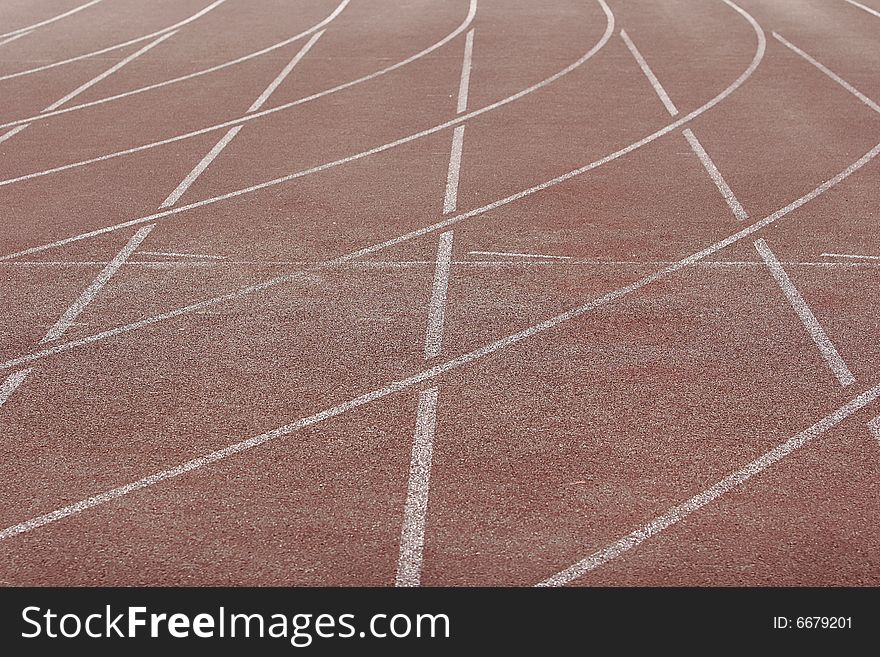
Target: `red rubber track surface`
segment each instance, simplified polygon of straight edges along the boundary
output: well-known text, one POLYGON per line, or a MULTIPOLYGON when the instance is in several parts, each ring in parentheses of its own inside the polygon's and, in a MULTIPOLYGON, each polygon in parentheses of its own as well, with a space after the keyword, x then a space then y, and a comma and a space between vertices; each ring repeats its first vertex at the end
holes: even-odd
MULTIPOLYGON (((190 174, 229 129, 0 186, 0 582, 6 585, 821 585, 879 585, 880 577, 880 327, 880 185, 880 17, 843 0, 547 0, 351 0, 329 22, 295 42, 222 70, 70 113, 40 119, 42 110, 156 40, 0 81, 0 123, 37 117, 0 144, 0 181, 91 159, 240 118, 290 63, 261 109, 276 107, 368 75, 358 84, 246 122, 198 175, 190 174), (191 183, 169 207, 181 207, 343 159, 322 171, 68 243, 55 242, 154 214, 187 177, 191 183), (148 233, 53 341, 43 339, 140 229, 148 233), (749 470, 750 464, 830 416, 798 449, 749 470), (442 344, 426 359, 426 328, 439 307, 442 344), (431 461, 415 469, 413 446, 428 423, 431 461), (669 267, 769 217, 773 219, 691 261, 669 267), (386 74, 371 75, 450 36, 441 46, 386 74), (436 410, 426 418, 419 400, 436 388, 436 410), (423 131, 427 134, 355 159, 348 158, 423 131), (455 222, 413 236, 448 217, 455 222), (701 144, 703 160, 682 130, 701 144)), ((227 0, 81 92, 68 105, 104 98, 243 57, 320 24, 340 6, 339 0, 227 0)), ((163 30, 209 6, 209 0, 105 1, 0 44, 0 78, 163 30)), ((0 34, 38 23, 83 4, 70 0, 0 1, 0 34)), ((880 13, 879 0, 859 1, 880 13)))

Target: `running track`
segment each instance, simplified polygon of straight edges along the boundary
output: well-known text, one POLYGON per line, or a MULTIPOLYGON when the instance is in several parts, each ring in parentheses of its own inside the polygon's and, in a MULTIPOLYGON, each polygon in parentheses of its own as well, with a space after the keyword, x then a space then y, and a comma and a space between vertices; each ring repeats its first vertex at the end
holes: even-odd
POLYGON ((880 2, 876 0, 547 0, 150 0, 0 1, 0 271, 4 312, 0 318, 0 582, 9 585, 876 585, 880 582, 880 248, 876 227, 880 212, 880 2))

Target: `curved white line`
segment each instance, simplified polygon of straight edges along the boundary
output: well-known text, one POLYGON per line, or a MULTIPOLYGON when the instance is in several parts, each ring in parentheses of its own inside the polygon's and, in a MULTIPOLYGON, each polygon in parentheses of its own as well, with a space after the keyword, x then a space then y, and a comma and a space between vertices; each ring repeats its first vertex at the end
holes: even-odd
POLYGON ((225 2, 227 0, 214 0, 214 2, 191 16, 175 24, 149 34, 141 36, 131 40, 85 54, 26 70, 0 76, 0 81, 16 78, 61 66, 123 48, 143 41, 148 40, 177 29, 200 18, 225 2))
POLYGON ((0 128, 8 127, 25 123, 29 124, 41 120, 104 104, 196 78, 208 74, 254 59, 299 40, 323 28, 333 20, 344 10, 351 0, 342 0, 335 10, 328 16, 316 25, 298 34, 263 49, 224 63, 198 71, 110 96, 52 111, 0 124, 0 128))
MULTIPOLYGON (((290 424, 201 456, 175 467, 158 472, 136 481, 7 528, 0 532, 1 541, 54 522, 134 492, 203 467, 263 444, 375 400, 413 386, 474 361, 488 354, 548 330, 603 305, 610 303, 663 277, 692 265, 773 223, 822 194, 857 171, 880 153, 880 142, 875 147, 840 173, 769 216, 708 247, 632 284, 619 289, 532 327, 501 339, 472 352, 405 379, 290 424)), ((32 355, 0 365, 0 369, 6 369, 26 360, 34 360, 38 355, 32 355)), ((763 34, 758 25, 752 21, 759 33, 763 34)))
MULTIPOLYGON (((424 383, 450 371, 471 363, 487 355, 549 330, 595 309, 613 302, 672 273, 693 265, 726 247, 774 223, 786 215, 809 202, 844 180, 877 156, 880 151, 880 142, 874 148, 837 175, 776 212, 724 239, 653 274, 543 322, 434 367, 291 423, 200 456, 177 466, 154 473, 138 480, 9 527, 0 532, 0 541, 31 531, 135 492, 204 467, 342 414, 380 399, 424 383)), ((615 550, 626 551, 653 534, 639 530, 612 546, 611 551, 596 553, 601 560, 616 556, 615 550)), ((549 579, 545 583, 567 583, 572 575, 577 576, 584 564, 590 565, 596 560, 595 556, 549 579)), ((0 369, 6 369, 13 366, 12 362, 1 365, 0 369)), ((668 526, 661 518, 661 530, 668 526)))
MULTIPOLYGON (((356 154, 265 182, 221 195, 135 219, 1 256, 0 262, 56 248, 73 242, 178 214, 278 185, 394 148, 458 124, 512 102, 549 84, 570 72, 585 62, 603 47, 613 33, 614 17, 604 0, 597 0, 605 13, 608 22, 602 38, 585 55, 552 76, 500 101, 466 113, 434 127, 356 154)), ((513 202, 615 160, 667 134, 718 104, 742 85, 752 74, 762 60, 766 49, 766 40, 763 30, 749 14, 728 0, 722 0, 746 18, 755 31, 758 43, 754 57, 745 71, 723 91, 702 106, 642 139, 601 159, 580 168, 477 209, 457 215, 368 249, 357 252, 362 255, 426 234, 513 202)), ((240 124, 249 117, 210 127, 207 131, 240 124)), ((0 186, 21 180, 45 174, 29 174, 29 176, 0 182, 0 186)), ((250 116, 258 117, 274 110, 266 110, 250 116)), ((199 131, 190 134, 203 134, 199 131)), ((66 165, 69 169, 75 165, 66 165)))
MULTIPOLYGON (((25 181, 136 153, 234 126, 304 104, 371 80, 407 65, 423 57, 440 48, 466 30, 474 19, 477 7, 477 0, 470 0, 469 12, 461 25, 442 39, 421 51, 401 61, 375 72, 300 99, 256 113, 250 113, 236 119, 172 137, 167 139, 73 163, 0 181, 0 187, 25 181)), ((33 119, 20 119, 4 124, 0 124, 1 128, 27 123, 33 119)), ((42 115, 37 115, 33 120, 39 119, 42 115)))
POLYGON ((10 36, 21 34, 55 22, 77 13, 103 1, 104 0, 90 0, 90 1, 61 14, 34 24, 4 33, 0 35, 0 39, 10 36))
MULTIPOLYGON (((90 336, 19 357, 0 364, 0 370, 5 369, 129 332, 255 293, 301 278, 306 272, 333 266, 372 254, 411 239, 430 233, 468 218, 479 215, 552 186, 599 165, 594 163, 583 168, 469 212, 463 213, 409 233, 341 256, 313 267, 274 278, 210 299, 146 318, 134 323, 118 327, 90 336)), ((7 260, 57 247, 69 243, 115 230, 144 223, 230 198, 246 192, 240 191, 167 210, 144 217, 49 244, 36 247, 1 257, 0 261, 7 260)), ((735 83, 703 106, 703 110, 714 105, 744 81, 755 68, 763 55, 762 45, 766 43, 761 28, 749 15, 745 14, 755 29, 759 42, 755 57, 746 73, 740 76, 735 83)), ((587 54, 594 53, 610 38, 614 28, 614 16, 603 0, 597 0, 606 13, 608 24, 602 38, 587 54)), ((603 158, 602 162, 606 162, 630 151, 622 148, 616 157, 603 158)), ((699 108, 684 118, 692 117, 701 112, 699 108)), ((654 134, 667 134, 674 126, 654 134)), ((279 183, 271 181, 258 188, 279 183)), ((722 0, 730 5, 729 0, 722 0)), ((251 191, 256 188, 246 188, 251 191)))

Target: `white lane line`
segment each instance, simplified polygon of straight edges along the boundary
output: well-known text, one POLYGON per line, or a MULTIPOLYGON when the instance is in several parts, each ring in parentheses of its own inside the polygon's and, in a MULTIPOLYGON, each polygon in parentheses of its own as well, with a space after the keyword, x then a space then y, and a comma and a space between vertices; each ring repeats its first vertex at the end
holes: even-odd
POLYGON ((215 0, 213 3, 191 16, 177 23, 157 31, 95 51, 30 69, 0 76, 0 81, 11 79, 35 73, 93 57, 124 48, 137 43, 148 40, 179 28, 200 18, 225 2, 227 0, 215 0))
POLYGON ((878 442, 880 445, 880 415, 872 420, 868 424, 868 429, 871 434, 878 442))
MULTIPOLYGON (((530 258, 547 259, 570 260, 573 258, 566 256, 533 254, 510 252, 480 251, 470 251, 468 255, 481 255, 492 256, 511 257, 530 258)), ((599 263, 604 261, 595 261, 599 263)))
POLYGON ((880 11, 873 9, 853 0, 845 0, 850 4, 871 14, 879 18, 880 18, 880 11))
POLYGON ((625 30, 621 29, 620 35, 628 48, 669 113, 673 117, 679 114, 678 110, 656 76, 651 69, 628 35, 625 30))
MULTIPOLYGON (((326 261, 306 260, 229 260, 225 257, 199 254, 176 254, 139 251, 134 256, 150 255, 173 258, 203 258, 207 261, 183 260, 130 260, 125 263, 125 267, 196 268, 242 266, 275 267, 290 266, 317 268, 326 266, 330 268, 326 261)), ((545 268, 557 266, 574 267, 624 267, 629 268, 671 265, 671 261, 570 260, 560 262, 564 257, 556 256, 549 260, 550 256, 530 256, 538 259, 508 260, 452 260, 449 266, 469 268, 507 268, 540 267, 545 268)), ((363 261, 348 261, 336 264, 334 268, 378 269, 387 268, 394 269, 436 267, 436 260, 417 260, 395 261, 367 260, 363 261)), ((82 267, 93 268, 106 266, 107 261, 12 261, 0 264, 0 268, 6 267, 41 268, 82 267)), ((874 269, 880 267, 880 263, 866 262, 834 262, 780 261, 784 267, 808 267, 826 269, 874 269)), ((695 263, 694 267, 705 269, 750 269, 767 267, 762 261, 740 261, 718 260, 695 263)))
POLYGON ((29 30, 25 32, 19 33, 4 39, 0 41, 0 46, 2 46, 12 42, 31 33, 29 30))
MULTIPOLYGON (((253 59, 283 47, 300 39, 327 25, 347 6, 350 0, 343 0, 333 13, 316 25, 294 36, 260 50, 230 61, 184 75, 148 85, 117 94, 52 112, 19 119, 0 124, 0 128, 47 118, 111 102, 209 74, 253 59)), ((273 110, 276 111, 311 101, 373 79, 410 63, 441 47, 463 31, 472 20, 477 0, 471 0, 471 9, 464 23, 440 41, 408 58, 370 74, 297 100, 273 110)))
POLYGON ((50 112, 58 108, 114 73, 163 42, 179 32, 176 30, 164 34, 95 77, 78 87, 62 98, 47 107, 43 112, 50 112))
POLYGON ((880 113, 880 106, 845 80, 812 57, 774 31, 772 36, 788 48, 800 56, 852 94, 875 112, 880 113))
POLYGON ((156 225, 155 224, 142 227, 129 241, 125 246, 94 280, 91 284, 69 308, 48 332, 41 342, 45 343, 57 340, 64 334, 87 305, 91 303, 119 269, 134 252, 156 225))
MULTIPOLYGON (((181 182, 159 207, 160 210, 168 208, 176 204, 183 195, 219 155, 234 138, 242 128, 241 124, 230 129, 214 146, 181 182)), ((258 110, 287 77, 295 67, 324 33, 323 29, 314 35, 294 56, 251 106, 248 113, 258 110)))
POLYGON ((16 126, 0 136, 0 143, 4 142, 22 131, 27 128, 31 124, 24 124, 16 126))
POLYGON ((175 204, 196 180, 232 140, 243 127, 239 125, 232 128, 224 135, 169 195, 158 208, 160 209, 169 208, 175 204))
MULTIPOLYGON (((200 254, 196 254, 173 252, 162 252, 140 251, 138 255, 180 258, 211 259, 216 260, 225 260, 226 256, 200 254)), ((132 264, 130 261, 128 264, 132 264)))
POLYGON ((820 257, 830 257, 854 259, 880 260, 880 256, 845 254, 827 253, 823 253, 820 257))
POLYGON ((400 549, 396 580, 396 587, 415 587, 420 585, 423 560, 424 542, 428 503, 438 396, 439 392, 438 387, 433 387, 420 393, 419 398, 416 424, 412 448, 407 497, 404 512, 400 543, 400 549))
MULTIPOLYGON (((673 130, 690 117, 686 116, 649 137, 581 168, 476 209, 466 212, 414 231, 340 256, 308 270, 289 273, 212 298, 149 317, 127 325, 119 326, 85 338, 17 357, 0 364, 0 370, 6 369, 140 329, 227 302, 236 300, 300 279, 311 271, 338 266, 431 233, 493 210, 553 186, 613 160, 673 130)), ((772 223, 836 185, 876 157, 880 150, 880 142, 846 169, 782 209, 687 259, 675 263, 659 272, 617 292, 624 295, 668 274, 695 263, 713 254, 717 251, 772 223)), ((763 57, 765 43, 762 31, 752 17, 727 0, 722 0, 747 18, 755 29, 759 40, 758 49, 751 65, 726 91, 731 93, 746 80, 757 67, 763 57)), ((58 243, 0 257, 1 261, 54 247, 58 243)), ((722 93, 691 114, 696 114, 720 101, 726 92, 722 93)), ((205 202, 165 211, 165 214, 172 214, 205 202)), ((599 305, 615 299, 603 296, 599 305)), ((583 312, 592 309, 584 306, 583 312)), ((129 224, 141 223, 141 219, 129 224)), ((75 240, 69 237, 66 243, 75 240)))
POLYGON ((8 399, 20 386, 31 371, 31 367, 23 370, 9 374, 0 386, 0 406, 3 406, 8 399))
POLYGON ((104 0, 90 0, 89 2, 69 10, 63 13, 37 23, 1 34, 0 38, 27 33, 36 29, 63 19, 79 12, 103 1, 104 0))
MULTIPOLYGON (((581 66, 606 44, 612 33, 614 22, 613 15, 604 0, 597 0, 605 13, 608 21, 606 31, 597 43, 580 58, 554 75, 516 93, 479 109, 474 110, 438 125, 362 152, 282 177, 245 190, 238 190, 229 197, 276 185, 362 159, 397 147, 436 133, 462 123, 476 116, 493 111, 547 86, 581 66)), ((257 119, 311 100, 311 96, 299 100, 177 136, 90 159, 20 176, 15 178, 0 181, 0 186, 3 186, 92 164, 158 147, 257 119)), ((20 120, 9 124, 17 124, 20 120)))
POLYGON ((704 491, 672 509, 668 512, 570 567, 543 581, 537 586, 560 586, 570 583, 602 565, 618 557, 684 519, 735 488, 743 484, 843 421, 875 400, 880 394, 880 385, 868 390, 823 418, 809 428, 794 436, 784 443, 767 452, 741 469, 731 474, 704 491))
MULTIPOLYGON (((724 179, 717 167, 690 128, 686 128, 683 133, 689 144, 720 192, 737 219, 741 221, 747 219, 748 215, 724 179)), ((671 116, 677 116, 678 110, 658 79, 625 31, 621 30, 620 34, 622 38, 671 116)))
POLYGON ((460 124, 454 130, 447 177, 443 211, 444 215, 455 211, 457 204, 457 196, 459 183, 461 160, 462 155, 465 126, 460 124))
POLYGON ((448 231, 440 235, 438 243, 437 258, 427 323, 425 349, 425 358, 429 360, 440 355, 442 347, 451 259, 453 243, 453 231, 448 231))
POLYGON ((467 110, 470 76, 472 64, 474 29, 471 29, 466 36, 464 55, 459 88, 457 104, 457 113, 461 114, 467 110))
MULTIPOLYGON (((107 70, 88 81, 57 101, 48 106, 44 111, 49 112, 54 110, 119 70, 128 64, 178 32, 174 31, 164 35, 119 62, 107 70)), ((31 124, 20 124, 11 129, 0 137, 0 144, 27 128, 31 124)))
MULTIPOLYGON (((692 265, 776 222, 824 193, 846 179, 880 154, 880 142, 875 147, 838 174, 782 208, 732 235, 663 269, 632 283, 517 333, 504 337, 479 349, 378 389, 273 430, 233 444, 103 493, 7 528, 0 532, 0 541, 38 528, 137 491, 195 470, 272 441, 390 395, 420 384, 475 361, 487 355, 554 328, 577 317, 615 301, 651 283, 692 265)), ((89 344, 131 329, 135 324, 94 335, 74 343, 69 343, 0 364, 0 369, 7 369, 85 344, 89 344)), ((178 316, 182 309, 137 322, 137 328, 160 321, 169 315, 178 316)), ((187 308, 187 312, 205 307, 205 302, 187 308)), ((880 385, 875 390, 880 394, 880 385)))
POLYGON ((717 167, 712 160, 690 128, 685 128, 683 133, 693 151, 701 162, 736 218, 741 221, 748 219, 748 214, 738 200, 724 179, 717 167))
POLYGON ((794 285, 771 249, 762 238, 755 242, 756 249, 768 267, 771 273, 813 340, 832 371, 842 386, 848 386, 855 382, 854 377, 821 326, 809 307, 794 285))
POLYGON ((294 68, 324 33, 326 31, 322 30, 312 36, 309 40, 282 70, 250 107, 246 113, 252 113, 259 110, 277 88, 279 87, 294 68))
MULTIPOLYGON (((48 349, 20 356, 0 364, 0 370, 9 368, 126 333, 202 310, 223 303, 240 299, 300 279, 310 271, 338 266, 442 229, 483 214, 554 186, 621 157, 667 134, 689 120, 713 107, 740 87, 754 72, 762 60, 766 49, 766 42, 763 31, 753 17, 729 0, 721 0, 746 19, 755 31, 758 42, 753 60, 744 72, 722 92, 696 110, 639 141, 580 168, 486 205, 396 237, 337 257, 307 271, 292 272, 209 299, 173 310, 48 349)), ((732 243, 771 223, 837 184, 870 161, 880 152, 879 144, 849 167, 777 213, 762 220, 728 238, 732 243)), ((148 218, 141 218, 63 240, 0 257, 0 262, 53 248, 82 239, 132 225, 143 223, 148 218)), ((232 193, 151 215, 153 219, 182 212, 230 198, 246 192, 240 189, 232 193)), ((614 17, 603 0, 598 0, 608 19, 606 32, 591 52, 596 52, 606 43, 614 28, 614 17)), ((683 261, 664 269, 661 276, 691 264, 683 261)), ((715 252, 706 251, 704 255, 697 254, 694 263, 715 252)), ((277 180, 262 184, 266 187, 276 184, 277 180)), ((299 176, 295 174, 284 178, 288 180, 299 176)), ((719 243, 722 249, 728 243, 719 243)))

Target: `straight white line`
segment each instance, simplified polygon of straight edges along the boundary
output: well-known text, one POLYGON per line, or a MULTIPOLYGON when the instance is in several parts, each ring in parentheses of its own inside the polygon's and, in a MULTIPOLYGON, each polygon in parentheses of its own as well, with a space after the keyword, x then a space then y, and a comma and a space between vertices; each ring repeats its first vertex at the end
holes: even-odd
POLYGON ((52 23, 77 13, 104 0, 91 0, 86 3, 53 17, 34 24, 1 34, 0 38, 6 37, 12 35, 19 35, 28 33, 38 28, 52 23))
POLYGON ((533 254, 510 252, 478 251, 470 251, 468 255, 478 255, 495 256, 510 257, 533 258, 548 259, 571 260, 572 258, 567 256, 551 255, 533 254))
POLYGON ((863 10, 879 18, 880 18, 880 11, 873 9, 853 0, 845 0, 850 4, 863 10))
MULTIPOLYGON (((321 22, 296 35, 265 48, 211 67, 113 95, 52 112, 18 119, 0 124, 0 128, 41 119, 48 118, 111 102, 143 93, 212 73, 262 56, 296 41, 314 32, 334 20, 351 1, 343 0, 336 10, 321 22)), ((477 0, 471 0, 471 9, 464 23, 440 41, 408 58, 375 72, 325 90, 285 105, 286 108, 315 100, 373 79, 415 61, 441 47, 463 31, 472 20, 477 0)))
POLYGON ((872 420, 868 424, 868 429, 871 434, 878 442, 880 445, 880 415, 872 420))
POLYGON ((11 374, 6 378, 0 387, 0 406, 3 406, 8 399, 19 387, 30 373, 32 368, 28 368, 11 374))
POLYGON ((436 357, 441 353, 447 301, 447 297, 453 242, 453 231, 446 231, 439 236, 436 266, 430 303, 427 324, 425 350, 425 357, 429 360, 436 357))
MULTIPOLYGON (((182 196, 198 178, 235 137, 244 125, 236 125, 226 133, 181 182, 178 186, 165 200, 159 207, 160 210, 168 208, 176 204, 182 196)), ((323 29, 314 35, 309 40, 294 56, 290 61, 267 87, 249 109, 248 114, 258 110, 287 77, 295 67, 324 33, 323 29)))
POLYGON ((471 29, 466 36, 463 64, 461 73, 457 104, 457 113, 461 114, 467 110, 470 76, 472 64, 474 29, 471 29))
POLYGON ((290 61, 250 107, 246 113, 251 113, 259 110, 272 94, 282 83, 300 61, 324 33, 326 30, 321 30, 312 36, 309 40, 290 61))
POLYGON ((824 253, 820 255, 823 257, 831 257, 855 259, 880 260, 880 256, 863 255, 845 254, 828 253, 824 253))
POLYGON ((68 309, 53 327, 47 333, 41 342, 46 343, 56 340, 62 336, 72 324, 76 318, 96 297, 113 276, 143 241, 156 225, 152 224, 141 228, 129 241, 126 245, 95 279, 92 283, 68 309))
POLYGON ((12 42, 31 33, 31 31, 26 31, 14 35, 4 39, 0 41, 0 46, 2 46, 12 42))
POLYGON ((200 18, 225 2, 227 0, 215 0, 213 3, 189 17, 170 26, 142 36, 95 51, 66 59, 54 62, 30 69, 0 76, 0 81, 21 77, 97 56, 123 48, 133 44, 148 40, 170 31, 175 30, 200 18))
POLYGON ((880 113, 880 105, 865 95, 849 83, 805 52, 791 43, 774 31, 773 36, 784 45, 794 52, 799 55, 856 97, 874 111, 880 113))
POLYGON ((633 56, 636 60, 643 72, 667 110, 672 117, 676 116, 679 112, 669 96, 649 66, 628 35, 625 30, 621 29, 620 35, 633 56))
POLYGON ((731 474, 714 485, 647 524, 635 530, 609 546, 596 552, 572 566, 541 582, 538 586, 561 586, 567 584, 629 551, 744 483, 810 442, 872 402, 880 395, 880 384, 863 393, 825 417, 812 426, 756 459, 740 470, 731 474))
POLYGON ((56 110, 61 106, 119 70, 131 62, 179 32, 176 30, 162 35, 158 38, 122 60, 102 73, 81 85, 65 96, 45 108, 44 112, 50 112, 56 110))
POLYGON ((31 124, 23 124, 14 127, 6 132, 2 135, 0 135, 0 143, 4 142, 22 131, 27 128, 31 124))
MULTIPOLYGON (((125 263, 125 267, 165 267, 169 268, 249 266, 270 267, 288 266, 368 269, 430 267, 436 267, 436 260, 381 261, 377 260, 347 261, 329 265, 326 261, 308 260, 230 260, 222 256, 187 254, 164 254, 140 251, 133 256, 151 255, 181 258, 206 258, 208 261, 184 260, 130 260, 125 263)), ((550 261, 551 256, 531 256, 522 260, 452 260, 449 266, 466 267, 544 267, 560 266, 573 267, 594 267, 598 266, 625 267, 669 266, 672 261, 628 261, 567 259, 554 255, 550 261)), ((10 261, 0 263, 0 267, 24 267, 28 268, 49 267, 104 267, 108 261, 10 261)), ((826 269, 874 269, 880 267, 880 263, 868 262, 781 262, 786 267, 810 267, 826 269)), ((694 267, 714 269, 732 268, 736 269, 765 268, 763 261, 737 261, 717 260, 694 263, 694 267)))
POLYGON ((225 148, 244 126, 239 125, 230 129, 214 146, 168 196, 159 207, 160 210, 173 206, 196 180, 225 148))
MULTIPOLYGON (((656 281, 696 263, 772 224, 816 198, 846 179, 880 154, 880 142, 875 147, 838 174, 772 214, 713 244, 708 247, 639 280, 521 331, 492 342, 479 349, 378 389, 368 392, 348 401, 262 434, 249 438, 122 486, 23 522, 0 531, 1 541, 57 521, 124 496, 222 460, 303 429, 390 395, 420 384, 475 361, 487 355, 554 328, 575 318, 611 303, 656 281)), ((138 322, 134 325, 113 329, 75 342, 62 345, 0 364, 0 369, 7 369, 85 344, 93 343, 110 336, 157 322, 168 317, 201 309, 210 305, 203 302, 138 322)), ((232 299, 236 295, 225 295, 232 299)), ((880 394, 879 385, 875 393, 880 394)))
POLYGON ((224 256, 200 254, 181 253, 175 252, 162 252, 140 251, 138 255, 154 256, 178 258, 191 258, 202 259, 225 260, 224 256))
MULTIPOLYGON (((604 47, 611 35, 614 25, 614 18, 604 0, 597 0, 607 17, 606 31, 595 45, 579 59, 550 77, 501 100, 424 130, 362 152, 275 179, 244 190, 239 190, 223 195, 224 199, 266 188, 362 159, 397 147, 436 133, 462 123, 472 118, 495 110, 543 88, 578 68, 604 47)), ((218 124, 156 142, 38 172, 0 181, 0 186, 8 185, 140 152, 257 119, 295 106, 330 92, 322 92, 315 95, 218 124)), ((415 56, 411 57, 409 61, 439 47, 439 43, 446 43, 453 35, 448 37, 415 56)), ((192 204, 183 208, 167 211, 168 214, 193 208, 192 204)), ((104 232, 121 228, 121 224, 100 229, 104 232)), ((386 68, 383 73, 402 65, 404 61, 386 68)), ((356 84, 357 80, 334 89, 338 90, 356 84)), ((201 204, 219 202, 219 196, 209 201, 202 201, 201 204)), ((763 58, 763 33, 760 33, 761 42, 760 53, 763 58)), ((90 234, 75 237, 79 239, 94 236, 90 234)), ((648 141, 661 136, 655 133, 648 141)), ((678 126, 674 126, 663 130, 668 131, 678 126)), ((732 92, 730 88, 721 94, 732 92)), ((741 84, 744 79, 734 84, 741 84)), ((746 76, 752 75, 750 70, 746 76)), ((142 219, 135 223, 143 223, 142 219)), ((52 246, 60 246, 57 242, 52 246)))
POLYGON ((682 131, 693 151, 701 162, 736 218, 741 221, 748 219, 748 214, 740 203, 712 160, 690 128, 687 128, 682 131))
POLYGON ((437 403, 439 391, 437 387, 433 387, 420 393, 419 398, 416 424, 412 448, 407 497, 404 510, 396 583, 397 587, 415 587, 420 585, 423 560, 425 530, 428 506, 434 435, 435 435, 437 403))
POLYGON ((443 213, 445 215, 455 211, 457 204, 457 195, 459 183, 461 161, 463 148, 463 142, 465 127, 464 125, 459 125, 454 130, 450 158, 448 166, 447 180, 445 193, 443 213))
POLYGON ((855 380, 852 374, 805 301, 791 281, 781 264, 763 238, 755 241, 755 247, 791 305, 799 317, 832 371, 842 386, 851 385, 855 380))

